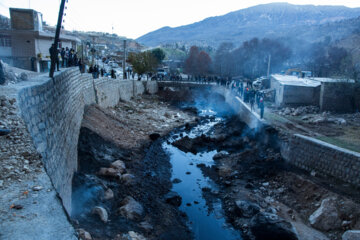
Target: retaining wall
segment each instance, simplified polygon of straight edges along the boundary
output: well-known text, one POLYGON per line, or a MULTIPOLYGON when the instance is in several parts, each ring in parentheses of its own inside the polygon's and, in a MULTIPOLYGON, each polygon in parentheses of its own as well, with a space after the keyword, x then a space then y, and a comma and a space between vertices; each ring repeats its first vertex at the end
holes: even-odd
POLYGON ((38 151, 42 156, 46 170, 51 179, 54 186, 62 200, 66 211, 71 215, 71 205, 72 183, 73 174, 77 169, 77 147, 79 134, 85 106, 92 104, 97 103, 102 107, 111 107, 116 105, 119 100, 129 100, 132 96, 144 93, 147 88, 149 92, 154 93, 157 89, 156 82, 147 82, 102 78, 94 80, 90 74, 81 74, 77 68, 72 68, 56 74, 53 79, 43 76, 39 79, 37 84, 23 88, 18 95, 19 107, 23 118, 33 139, 35 145, 38 151))
POLYGON ((294 134, 290 140, 286 150, 286 154, 282 155, 292 164, 310 172, 314 170, 321 175, 326 176, 331 176, 343 181, 353 184, 355 186, 360 186, 360 154, 346 149, 341 148, 331 144, 309 137, 298 134, 294 134))
MULTIPOLYGON (((360 187, 360 153, 355 152, 345 149, 336 146, 316 139, 298 134, 293 134, 287 142, 281 142, 281 154, 284 159, 291 164, 310 172, 314 170, 321 175, 331 177, 350 183, 355 186, 360 187)), ((225 97, 225 101, 237 112, 242 121, 243 121, 251 128, 261 128, 267 125, 265 121, 260 119, 258 114, 250 110, 250 108, 238 97, 229 90, 220 86, 215 86, 214 90, 225 97)))

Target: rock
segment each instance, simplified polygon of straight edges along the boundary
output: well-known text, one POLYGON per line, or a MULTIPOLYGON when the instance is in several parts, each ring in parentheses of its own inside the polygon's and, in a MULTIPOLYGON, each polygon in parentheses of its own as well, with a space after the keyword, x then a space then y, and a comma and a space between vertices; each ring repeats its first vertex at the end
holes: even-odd
POLYGON ((4 187, 3 186, 4 181, 2 180, 0 180, 0 187, 4 187))
POLYGON ((125 171, 126 167, 124 162, 120 160, 118 160, 110 164, 111 168, 117 169, 120 173, 126 172, 125 171))
POLYGON ((295 232, 291 224, 278 216, 274 214, 263 212, 265 213, 258 213, 251 219, 250 224, 250 228, 252 233, 256 240, 298 240, 297 234, 295 232))
POLYGON ((135 176, 131 174, 127 173, 128 174, 124 174, 121 176, 121 180, 124 181, 125 185, 130 185, 134 184, 135 180, 135 176))
POLYGON ((144 221, 140 223, 140 227, 147 232, 151 232, 153 230, 153 226, 149 223, 146 221, 144 221))
POLYGON ((142 216, 143 212, 143 208, 141 204, 135 200, 130 196, 127 196, 121 203, 122 207, 119 208, 119 210, 120 214, 127 218, 131 220, 139 219, 142 216))
POLYGON ((213 156, 214 161, 215 160, 220 159, 225 157, 229 155, 229 153, 225 151, 221 151, 217 153, 213 156))
POLYGON ((166 203, 170 204, 174 206, 179 207, 181 205, 182 201, 182 199, 180 195, 175 192, 171 191, 165 195, 165 199, 166 203))
POLYGON ((99 173, 98 171, 98 175, 110 177, 116 177, 114 178, 121 177, 121 175, 118 169, 112 168, 100 168, 99 173))
POLYGON ((310 119, 310 116, 306 115, 302 117, 301 120, 306 121, 310 119))
POLYGON ((253 217, 255 215, 260 211, 260 209, 259 205, 256 204, 245 200, 236 200, 235 203, 237 208, 236 209, 237 213, 241 216, 247 218, 253 217))
POLYGON ((314 119, 310 121, 310 123, 314 123, 314 124, 326 122, 326 118, 322 117, 318 117, 314 118, 314 119))
POLYGON ((342 223, 341 219, 340 219, 336 205, 336 200, 332 198, 328 198, 323 200, 320 207, 309 217, 309 221, 312 226, 320 230, 327 231, 340 228, 342 223))
POLYGON ((287 107, 286 109, 285 107, 285 110, 283 112, 284 115, 289 115, 291 113, 291 109, 287 107))
POLYGON ((298 108, 296 108, 294 112, 291 114, 294 116, 298 116, 303 114, 304 113, 304 109, 300 107, 298 108))
POLYGON ((177 184, 182 182, 183 181, 177 178, 175 178, 172 182, 172 183, 177 184))
POLYGON ((77 231, 80 239, 83 240, 92 240, 92 238, 89 232, 88 232, 83 229, 78 229, 77 231))
POLYGON ((113 198, 114 198, 114 194, 112 190, 109 188, 105 191, 104 195, 104 199, 107 200, 109 200, 113 198))
POLYGON ((36 186, 32 187, 32 190, 35 191, 39 191, 43 189, 43 187, 41 186, 36 186))
POLYGON ((92 214, 96 214, 100 217, 101 221, 103 221, 105 224, 108 220, 108 214, 106 210, 103 207, 97 206, 92 209, 92 214))
POLYGON ((28 79, 28 75, 26 73, 22 72, 19 77, 21 77, 19 78, 23 81, 27 81, 28 79))
POLYGON ((360 230, 349 230, 345 232, 342 236, 342 240, 359 240, 360 238, 360 230))
POLYGON ((133 231, 129 231, 127 235, 127 239, 132 240, 146 240, 146 238, 142 235, 133 231))
POLYGON ((149 135, 150 139, 153 141, 158 140, 156 139, 160 138, 161 135, 158 133, 153 133, 149 135))

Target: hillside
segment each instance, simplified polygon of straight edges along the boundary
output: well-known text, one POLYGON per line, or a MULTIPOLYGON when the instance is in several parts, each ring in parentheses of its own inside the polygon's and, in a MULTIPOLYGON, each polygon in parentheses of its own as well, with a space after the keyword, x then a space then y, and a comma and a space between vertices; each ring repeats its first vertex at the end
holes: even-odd
MULTIPOLYGON (((138 42, 148 46, 156 46, 162 44, 176 42, 215 46, 225 41, 232 42, 239 44, 254 37, 260 37, 279 38, 293 36, 302 36, 309 41, 316 41, 319 36, 324 36, 319 32, 319 27, 333 31, 341 30, 340 33, 333 34, 336 39, 342 37, 346 34, 353 31, 354 26, 341 24, 338 28, 337 23, 342 21, 360 16, 360 8, 349 8, 341 6, 330 6, 294 5, 286 3, 273 3, 269 4, 259 5, 229 13, 223 16, 211 17, 192 24, 173 28, 165 27, 149 33, 137 39, 138 42)), ((330 32, 325 30, 326 34, 330 32)))

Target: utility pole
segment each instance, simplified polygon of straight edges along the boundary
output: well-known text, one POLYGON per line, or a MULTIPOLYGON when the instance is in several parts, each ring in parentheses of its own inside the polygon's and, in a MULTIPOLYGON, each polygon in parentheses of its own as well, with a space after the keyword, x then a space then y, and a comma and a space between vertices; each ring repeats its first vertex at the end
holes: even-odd
POLYGON ((123 78, 124 80, 128 78, 127 77, 125 70, 127 69, 125 69, 126 61, 126 40, 124 40, 123 51, 123 65, 122 63, 123 67, 123 78))
POLYGON ((268 80, 269 78, 270 70, 271 58, 271 54, 269 54, 268 63, 267 76, 268 80))
MULTIPOLYGON (((59 14, 58 19, 58 20, 55 37, 54 44, 55 49, 52 51, 56 51, 57 54, 57 49, 59 40, 60 32, 62 21, 64 11, 65 1, 67 0, 62 0, 60 6, 59 14)), ((54 75, 55 67, 56 62, 55 59, 51 58, 51 64, 49 77, 50 75, 51 79, 54 75)), ((58 57, 57 55, 56 57, 58 57)))

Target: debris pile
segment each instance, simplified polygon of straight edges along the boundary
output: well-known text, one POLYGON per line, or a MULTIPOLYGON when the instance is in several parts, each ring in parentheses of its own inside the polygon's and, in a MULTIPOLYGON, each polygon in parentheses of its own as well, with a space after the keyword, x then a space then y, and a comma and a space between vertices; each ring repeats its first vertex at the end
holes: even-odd
POLYGON ((38 73, 32 73, 26 70, 24 70, 12 67, 8 65, 0 60, 0 85, 4 85, 13 84, 23 81, 25 81, 29 80, 29 78, 38 73))
POLYGON ((314 114, 319 113, 320 110, 319 107, 315 106, 299 106, 301 107, 293 108, 287 107, 280 110, 278 111, 279 115, 283 115, 284 116, 288 115, 295 116, 300 116, 306 114, 314 114))
POLYGON ((16 104, 16 99, 11 99, 4 96, 0 96, 0 128, 4 133, 5 129, 9 133, 0 136, 0 187, 4 186, 5 187, 12 181, 22 181, 25 179, 31 178, 31 173, 36 172, 42 172, 42 164, 39 155, 33 145, 31 138, 23 121, 18 115, 18 112, 16 104))

